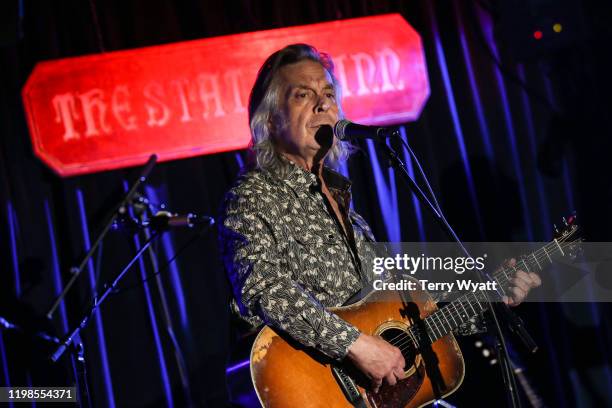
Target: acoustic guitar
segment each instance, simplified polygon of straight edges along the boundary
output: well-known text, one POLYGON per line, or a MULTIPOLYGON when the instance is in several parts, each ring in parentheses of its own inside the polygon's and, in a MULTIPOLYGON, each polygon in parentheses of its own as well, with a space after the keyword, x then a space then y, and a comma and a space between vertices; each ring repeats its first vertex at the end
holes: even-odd
MULTIPOLYGON (((269 327, 264 327, 257 336, 251 350, 250 363, 253 384, 262 406, 273 408, 341 408, 350 407, 373 408, 412 408, 420 407, 450 394, 459 388, 463 380, 465 369, 463 357, 452 331, 487 309, 484 292, 469 292, 440 308, 426 291, 415 290, 409 293, 409 299, 401 298, 406 294, 374 291, 353 305, 329 309, 364 333, 379 336, 400 349, 406 362, 405 371, 407 377, 393 386, 383 385, 377 394, 369 389, 369 381, 356 369, 348 364, 340 365, 311 349, 302 346, 284 334, 279 334, 269 327)), ((494 273, 493 277, 501 287, 507 287, 513 271, 517 266, 525 270, 539 270, 556 256, 566 256, 570 249, 570 244, 580 240, 578 236, 578 226, 570 221, 563 230, 557 234, 554 240, 532 253, 522 257, 514 268, 504 267, 494 273)))

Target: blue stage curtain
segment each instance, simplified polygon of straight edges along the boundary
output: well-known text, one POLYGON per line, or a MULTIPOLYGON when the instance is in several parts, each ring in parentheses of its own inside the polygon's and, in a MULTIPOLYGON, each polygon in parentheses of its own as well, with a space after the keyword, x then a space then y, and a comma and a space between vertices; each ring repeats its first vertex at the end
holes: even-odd
MULTIPOLYGON (((487 2, 438 1, 312 1, 228 2, 123 0, 104 2, 19 2, 15 34, 1 37, 0 134, 0 196, 2 227, 0 234, 0 316, 30 330, 61 336, 78 321, 88 303, 144 243, 145 237, 135 238, 127 232, 112 232, 83 272, 70 295, 48 322, 43 316, 70 276, 69 270, 89 247, 108 213, 137 174, 133 168, 61 180, 33 156, 19 92, 36 61, 213 36, 399 11, 423 37, 432 93, 418 121, 401 125, 401 134, 419 156, 451 224, 465 241, 546 241, 552 238, 552 224, 576 208, 591 240, 609 240, 611 189, 610 178, 609 64, 600 58, 604 40, 521 63, 495 37, 495 11, 485 9, 487 2), (95 34, 91 4, 100 23, 101 39, 95 34)), ((197 406, 221 407, 227 401, 226 368, 245 357, 246 347, 232 351, 238 335, 227 307, 231 295, 218 254, 215 230, 167 232, 153 247, 155 256, 146 255, 129 273, 118 292, 94 315, 83 335, 91 398, 95 406, 186 406, 189 399, 197 406)), ((610 406, 612 383, 609 346, 612 342, 609 304, 526 304, 518 307, 541 349, 535 356, 523 356, 526 368, 548 406, 610 406)), ((375 144, 365 142, 343 170, 353 181, 353 207, 367 219, 380 241, 447 240, 435 222, 394 173, 375 144)), ((242 151, 159 164, 141 193, 155 204, 166 204, 172 211, 216 215, 222 198, 247 159, 242 151)), ((52 345, 0 325, 0 386, 73 384, 77 381, 75 357, 69 353, 56 365, 46 361, 52 345)), ((468 338, 461 340, 469 369, 464 386, 450 400, 461 406, 479 406, 483 401, 480 387, 489 385, 503 399, 498 370, 477 362, 468 338)), ((398 146, 413 176, 417 171, 407 152, 398 146)), ((598 9, 584 7, 584 14, 593 19, 598 9)))

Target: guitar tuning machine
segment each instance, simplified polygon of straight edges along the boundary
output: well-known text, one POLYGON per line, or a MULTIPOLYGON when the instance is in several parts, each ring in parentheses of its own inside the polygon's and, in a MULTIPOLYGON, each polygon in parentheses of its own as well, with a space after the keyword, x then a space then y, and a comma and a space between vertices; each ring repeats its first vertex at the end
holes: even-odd
POLYGON ((559 232, 558 228, 557 228, 556 224, 553 224, 554 230, 557 235, 559 232))
POLYGON ((568 223, 565 217, 563 217, 562 220, 565 226, 568 226, 568 223))

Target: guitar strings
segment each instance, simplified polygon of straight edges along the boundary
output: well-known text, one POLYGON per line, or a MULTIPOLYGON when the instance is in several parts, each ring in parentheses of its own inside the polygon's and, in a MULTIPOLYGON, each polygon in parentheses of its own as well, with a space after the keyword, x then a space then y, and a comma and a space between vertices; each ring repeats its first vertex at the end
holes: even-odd
MULTIPOLYGON (((393 345, 402 344, 406 340, 399 337, 405 337, 407 334, 401 333, 388 341, 393 345), (396 342, 399 338, 400 342, 396 342)), ((461 317, 461 313, 454 302, 451 302, 448 306, 448 308, 453 307, 455 308, 456 314, 453 315, 451 310, 451 317, 456 324, 455 316, 457 317, 461 317)), ((502 270, 495 274, 497 280, 507 280, 505 274, 502 274, 502 270)), ((440 309, 424 319, 424 323, 429 323, 428 319, 435 315, 440 311, 445 310, 446 309, 440 309)), ((466 294, 455 300, 455 302, 460 300, 468 294, 466 294)), ((430 330, 435 336, 435 333, 431 327, 433 326, 430 324, 430 330)), ((437 323, 434 322, 439 333, 442 331, 437 327, 437 323)), ((449 324, 451 322, 446 319, 449 324)), ((439 318, 440 322, 443 321, 439 318)), ((464 310, 466 311, 464 306, 464 310)))
MULTIPOLYGON (((457 305, 460 303, 464 310, 463 316, 470 316, 470 314, 460 301, 465 298, 466 300, 470 295, 474 297, 480 310, 478 313, 474 307, 473 301, 467 301, 468 305, 472 308, 473 316, 485 310, 482 306, 476 293, 469 293, 464 295, 449 304, 447 307, 440 309, 423 319, 424 322, 429 325, 429 330, 436 338, 432 340, 428 332, 427 334, 430 341, 435 341, 435 339, 443 337, 445 333, 452 330, 453 326, 448 319, 447 315, 449 315, 457 327, 464 323, 462 314, 457 305), (434 317, 438 317, 443 329, 448 330, 443 332, 435 321, 434 317), (440 313, 448 323, 448 329, 440 316, 440 313), (433 328, 437 329, 440 334, 438 338, 436 334, 433 328), (457 324, 456 316, 459 320, 460 324, 457 324)), ((554 241, 531 254, 536 262, 537 266, 542 269, 539 262, 548 258, 550 261, 550 253, 554 254, 559 249, 563 252, 559 244, 566 243, 562 241, 555 243, 554 241), (554 251, 546 251, 546 246, 554 247, 554 251), (545 256, 542 256, 541 252, 545 252, 545 256)), ((403 332, 388 341, 392 344, 400 346, 401 351, 405 351, 402 346, 405 346, 407 340, 416 346, 414 338, 403 332)), ((494 274, 495 280, 504 285, 510 282, 508 275, 509 270, 516 272, 516 265, 509 268, 503 267, 494 274)), ((529 270, 530 269, 525 262, 526 258, 531 265, 532 261, 527 256, 522 258, 520 262, 529 270)), ((408 331, 413 332, 415 326, 411 326, 408 331)), ((482 291, 477 293, 482 295, 482 291)))
MULTIPOLYGON (((470 314, 460 301, 462 299, 466 299, 470 296, 474 297, 480 310, 477 312, 473 305, 473 301, 465 300, 472 309, 471 315, 474 316, 485 310, 481 304, 476 293, 467 293, 450 303, 446 307, 439 309, 422 320, 429 327, 429 331, 436 337, 433 339, 427 334, 430 341, 434 341, 436 339, 444 336, 444 332, 435 321, 436 316, 441 324, 443 329, 452 330, 453 326, 445 315, 446 310, 455 324, 454 327, 457 327, 464 323, 462 313, 458 308, 458 304, 462 306, 464 310, 463 316, 470 316, 470 314), (448 324, 448 329, 446 326, 439 315, 445 316, 444 317, 448 324), (441 335, 436 335, 435 328, 441 335), (461 323, 457 324, 456 316, 461 323), (455 310, 453 313, 452 308, 455 310)), ((406 345, 406 340, 408 340, 416 346, 414 339, 407 333, 402 332, 393 338, 389 340, 389 343, 399 347, 402 352, 407 350, 402 347, 406 345)), ((499 277, 495 280, 502 280, 507 279, 498 272, 499 277)), ((412 332, 415 326, 411 326, 408 330, 412 332)), ((479 291, 478 293, 482 295, 479 291)))
MULTIPOLYGON (((459 298, 452 302, 447 306, 438 310, 422 320, 429 328, 427 334, 429 341, 432 342, 443 336, 454 328, 459 326, 464 323, 464 317, 475 316, 485 310, 478 298, 478 294, 483 295, 482 291, 477 293, 472 292, 464 294, 459 298), (477 313, 473 301, 467 300, 470 296, 474 297, 480 310, 477 313), (462 302, 467 302, 473 313, 470 314, 462 302), (437 317, 444 331, 440 329, 439 324, 434 320, 437 317), (454 323, 454 327, 446 316, 450 316, 454 323), (448 324, 447 328, 440 315, 442 315, 448 324), (463 315, 458 306, 460 304, 464 311, 463 315), (457 324, 456 316, 461 323, 457 324), (430 333, 434 335, 434 339, 428 334, 430 333), (433 330, 435 329, 438 331, 439 335, 433 330)), ((393 345, 398 346, 402 352, 407 351, 407 345, 409 348, 411 342, 416 348, 418 345, 413 338, 408 333, 401 333, 389 341, 393 345)), ((509 279, 500 271, 494 275, 496 280, 509 282, 509 279)), ((414 335, 414 328, 418 326, 411 326, 408 330, 414 335)))
MULTIPOLYGON (((485 310, 482 306, 477 294, 475 292, 467 293, 456 299, 445 307, 440 309, 423 319, 424 323, 429 326, 429 330, 435 337, 433 340, 427 331, 426 333, 430 341, 434 341, 443 336, 454 328, 459 326, 464 323, 463 317, 471 316, 461 302, 467 302, 472 309, 472 317, 485 310), (468 296, 473 296, 477 303, 480 311, 476 312, 473 301, 468 300, 468 296), (445 330, 444 333, 435 321, 436 316, 445 330), (440 313, 448 323, 448 329, 440 316, 440 313), (461 311, 459 310, 457 305, 461 305, 464 310, 463 316, 461 311), (454 327, 448 319, 447 315, 454 321, 454 327), (437 336, 433 328, 437 329, 441 336, 437 336), (459 321, 457 325, 456 316, 459 321)), ((521 261, 527 269, 535 269, 527 267, 527 262, 533 266, 537 266, 541 271, 542 269, 540 262, 547 259, 551 262, 550 255, 560 250, 563 254, 562 243, 566 246, 575 241, 565 241, 565 239, 552 242, 533 252, 532 254, 524 257, 512 267, 503 267, 493 274, 494 279, 503 286, 511 282, 507 272, 513 273, 517 272, 517 266, 521 261), (528 258, 531 256, 536 261, 535 264, 528 258), (547 251, 545 247, 552 247, 552 251, 547 251)), ((418 326, 412 326, 407 330, 411 333, 402 332, 388 341, 391 345, 398 346, 402 352, 406 351, 403 346, 411 346, 407 342, 417 346, 414 337, 414 330, 418 326)), ((482 291, 477 293, 483 295, 482 291)))

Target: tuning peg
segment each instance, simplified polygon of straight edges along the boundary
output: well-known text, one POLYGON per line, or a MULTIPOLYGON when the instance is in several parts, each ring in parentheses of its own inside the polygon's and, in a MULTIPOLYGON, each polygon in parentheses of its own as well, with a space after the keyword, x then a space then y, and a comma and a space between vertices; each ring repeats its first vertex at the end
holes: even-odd
POLYGON ((565 226, 568 226, 568 223, 565 217, 563 217, 562 220, 565 226))
POLYGON ((558 228, 557 228, 556 224, 553 224, 554 230, 557 235, 559 232, 558 228))

